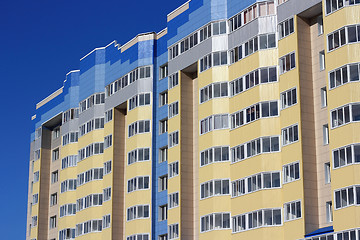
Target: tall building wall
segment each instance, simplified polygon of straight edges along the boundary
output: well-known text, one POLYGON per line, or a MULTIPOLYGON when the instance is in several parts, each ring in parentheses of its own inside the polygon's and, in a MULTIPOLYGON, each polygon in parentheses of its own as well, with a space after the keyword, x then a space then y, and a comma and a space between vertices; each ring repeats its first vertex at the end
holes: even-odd
POLYGON ((201 239, 360 239, 360 233, 360 191, 357 164, 360 160, 360 150, 357 125, 360 118, 359 77, 360 7, 356 1, 284 0, 268 1, 190 0, 167 15, 167 28, 157 33, 140 34, 122 46, 114 41, 105 47, 95 49, 80 60, 80 69, 67 74, 63 86, 36 105, 30 146, 28 211, 26 239, 124 239, 128 240, 201 239))

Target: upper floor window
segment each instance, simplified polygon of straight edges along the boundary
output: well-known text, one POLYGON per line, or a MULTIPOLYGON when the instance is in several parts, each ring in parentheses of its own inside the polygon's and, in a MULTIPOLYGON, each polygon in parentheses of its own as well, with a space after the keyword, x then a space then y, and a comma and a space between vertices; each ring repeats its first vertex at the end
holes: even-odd
POLYGON ((212 180, 201 184, 200 188, 201 192, 201 199, 203 199, 215 196, 225 195, 229 195, 230 193, 230 186, 229 179, 215 179, 217 180, 212 180))
POLYGON ((213 230, 228 229, 230 229, 230 213, 214 213, 204 216, 201 217, 201 222, 200 224, 201 228, 201 232, 205 232, 213 230))
POLYGON ((128 165, 132 164, 136 162, 139 162, 146 161, 150 160, 150 148, 138 148, 133 150, 129 152, 128 153, 128 165))
POLYGON ((113 109, 111 109, 105 112, 105 123, 106 123, 112 120, 113 118, 113 109))
POLYGON ((275 82, 277 81, 277 72, 276 67, 266 67, 264 68, 260 68, 253 71, 241 77, 230 82, 230 96, 234 96, 242 92, 260 84, 275 82))
POLYGON ((54 139, 58 139, 56 138, 60 137, 60 127, 57 127, 53 129, 52 134, 52 138, 54 139))
POLYGON ((296 124, 282 129, 282 142, 283 146, 285 146, 298 141, 299 140, 298 129, 298 125, 296 124))
POLYGON ((300 179, 300 166, 299 162, 294 162, 283 166, 283 182, 286 183, 292 182, 296 180, 300 179))
POLYGON ((353 103, 338 108, 333 110, 331 110, 331 116, 332 128, 335 128, 351 122, 355 122, 360 121, 360 103, 353 103))
POLYGON ((287 221, 293 220, 301 218, 302 214, 301 213, 301 200, 287 203, 284 204, 284 220, 287 221))
POLYGON ((349 145, 333 150, 333 165, 334 169, 349 165, 356 163, 360 163, 360 144, 351 144, 353 145, 349 145))
POLYGON ((266 102, 261 102, 246 108, 237 112, 233 114, 231 114, 231 129, 234 129, 246 124, 257 120, 261 118, 274 117, 278 116, 279 113, 278 108, 278 102, 276 101, 268 101, 266 102))
POLYGON ((168 93, 169 92, 165 91, 159 94, 159 107, 166 105, 168 102, 168 93))
POLYGON ((163 64, 165 65, 160 66, 159 71, 159 79, 162 79, 168 76, 168 64, 163 64))
POLYGON ((176 73, 175 73, 169 76, 168 81, 168 88, 170 89, 178 85, 179 83, 179 76, 178 72, 176 73))
POLYGON ((200 162, 201 166, 204 166, 212 163, 215 162, 229 161, 230 160, 229 153, 229 147, 227 146, 216 146, 218 147, 213 147, 205 150, 200 153, 200 162))
POLYGON ((266 136, 268 137, 263 137, 255 139, 243 144, 231 148, 231 159, 233 163, 236 162, 264 153, 277 152, 280 150, 279 141, 279 136, 266 136))
POLYGON ((54 161, 58 160, 60 155, 60 151, 59 148, 55 148, 57 149, 52 150, 52 161, 54 161))
POLYGON ((279 35, 279 39, 281 39, 293 33, 294 33, 294 19, 293 17, 291 18, 286 20, 280 23, 279 22, 278 29, 279 35))
POLYGON ((227 129, 229 128, 229 115, 227 114, 216 114, 218 115, 213 115, 206 118, 200 121, 200 134, 204 134, 206 133, 214 130, 227 129))
POLYGON ((63 113, 63 118, 62 120, 63 124, 73 119, 75 119, 79 117, 79 109, 77 108, 72 108, 74 109, 70 109, 63 113))
POLYGON ((207 55, 200 59, 200 72, 202 72, 212 67, 217 66, 223 65, 227 65, 227 52, 225 51, 221 51, 223 52, 217 52, 211 53, 207 55))
POLYGON ((172 103, 168 105, 168 112, 169 118, 171 118, 179 114, 179 103, 178 101, 173 103, 172 103))
POLYGON ((297 93, 296 88, 294 88, 289 90, 288 90, 282 93, 281 92, 281 97, 282 109, 284 109, 296 104, 297 102, 297 93))
POLYGON ((179 131, 174 131, 176 132, 169 133, 168 138, 168 144, 169 148, 173 147, 179 144, 179 131))
POLYGON ((335 195, 334 200, 335 198, 335 209, 338 209, 346 207, 353 205, 359 205, 360 203, 360 186, 352 186, 348 187, 340 189, 334 191, 335 195))
POLYGON ((150 93, 143 93, 141 94, 135 95, 135 96, 129 99, 129 111, 137 107, 141 106, 150 105, 150 93))
POLYGON ((358 0, 326 0, 326 14, 329 14, 342 8, 345 6, 349 6, 353 5, 360 4, 360 1, 358 0))
POLYGON ((296 66, 295 61, 296 63, 295 56, 295 52, 288 54, 280 58, 279 60, 280 74, 282 74, 291 70, 295 68, 296 66))
POLYGON ((226 82, 216 82, 218 83, 213 83, 208 85, 201 89, 200 90, 200 103, 202 103, 212 99, 213 98, 227 97, 228 95, 228 83, 226 82))
POLYGON ((168 194, 169 204, 169 209, 179 206, 179 192, 175 192, 175 193, 168 194))
POLYGON ((149 205, 136 205, 138 206, 134 206, 127 209, 127 221, 132 221, 130 220, 138 219, 149 218, 149 205))
POLYGON ((266 2, 263 2, 257 3, 253 5, 231 18, 230 17, 229 24, 230 32, 234 31, 239 28, 257 18, 263 16, 272 15, 276 12, 275 11, 274 1, 270 1, 266 2))
POLYGON ((137 134, 146 133, 150 132, 150 120, 141 120, 133 123, 128 126, 128 137, 131 137, 137 134))
POLYGON ((80 107, 80 113, 81 113, 95 105, 102 104, 106 103, 105 102, 105 93, 98 93, 91 96, 79 103, 80 107))
POLYGON ((359 68, 359 63, 355 63, 353 64, 349 64, 336 69, 329 72, 329 81, 330 89, 336 88, 349 82, 359 81, 360 77, 359 68))

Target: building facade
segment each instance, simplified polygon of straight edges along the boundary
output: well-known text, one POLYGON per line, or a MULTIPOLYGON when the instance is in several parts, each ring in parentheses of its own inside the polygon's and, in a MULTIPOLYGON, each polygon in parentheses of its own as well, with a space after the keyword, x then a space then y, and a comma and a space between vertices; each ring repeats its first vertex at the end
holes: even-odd
POLYGON ((140 34, 122 46, 114 42, 105 47, 95 49, 80 60, 80 69, 68 73, 62 87, 36 105, 36 113, 32 118, 34 128, 31 137, 27 226, 26 240, 99 239, 139 240, 192 239, 275 239, 360 240, 360 80, 359 76, 360 50, 360 0, 278 0, 274 1, 248 0, 191 0, 167 15, 167 28, 158 33, 140 34))

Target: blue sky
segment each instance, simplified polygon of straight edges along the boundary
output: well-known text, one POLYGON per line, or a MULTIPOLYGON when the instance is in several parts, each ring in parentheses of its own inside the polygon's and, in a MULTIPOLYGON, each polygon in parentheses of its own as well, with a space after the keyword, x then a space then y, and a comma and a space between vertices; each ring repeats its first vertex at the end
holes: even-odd
POLYGON ((0 43, 2 47, 0 55, 0 69, 2 113, 0 120, 1 132, 5 135, 1 136, 1 155, 2 167, 0 175, 2 186, 0 201, 1 211, 0 225, 2 230, 1 239, 6 240, 25 239, 29 151, 31 124, 30 118, 34 114, 35 104, 57 89, 61 87, 66 74, 70 71, 79 68, 79 59, 97 47, 102 47, 115 40, 122 45, 139 33, 153 31, 157 32, 166 27, 166 15, 187 0, 175 0, 167 1, 163 0, 151 1, 140 0, 124 1, 105 0, 101 1, 87 0, 78 0, 74 1, 66 0, 36 0, 32 1, 18 0, 1 0, 0 5, 0 43))

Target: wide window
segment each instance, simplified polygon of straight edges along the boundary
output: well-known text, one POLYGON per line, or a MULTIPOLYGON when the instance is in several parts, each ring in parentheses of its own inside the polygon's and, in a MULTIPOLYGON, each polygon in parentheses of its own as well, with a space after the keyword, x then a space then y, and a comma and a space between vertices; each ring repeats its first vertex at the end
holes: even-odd
POLYGON ((295 52, 288 54, 280 58, 279 60, 280 74, 282 74, 291 70, 295 68, 296 66, 295 61, 296 63, 295 56, 295 52))
POLYGON ((226 195, 230 194, 229 189, 230 186, 229 181, 228 179, 220 179, 216 180, 212 180, 201 184, 200 188, 201 190, 201 199, 203 199, 214 196, 226 195))
POLYGON ((201 228, 201 232, 205 232, 213 230, 230 229, 230 213, 214 213, 204 216, 201 217, 201 224, 200 222, 201 228))
POLYGON ((283 146, 285 146, 298 141, 299 140, 298 125, 295 125, 282 129, 282 142, 283 146))
POLYGON ((333 150, 333 165, 334 169, 349 165, 356 163, 360 163, 360 144, 352 144, 354 145, 349 145, 333 150))
POLYGON ((282 93, 281 92, 281 97, 282 109, 284 109, 296 104, 297 102, 297 92, 296 88, 294 88, 289 90, 288 90, 282 93))
POLYGON ((283 166, 283 182, 286 183, 292 182, 297 180, 300 179, 300 166, 299 162, 295 162, 283 166))
POLYGON ((291 18, 279 23, 278 28, 279 35, 279 39, 281 39, 293 33, 294 33, 294 18, 291 18))
POLYGON ((284 204, 284 215, 285 221, 288 221, 297 219, 301 218, 302 214, 301 213, 301 201, 294 201, 296 202, 292 202, 284 204))

